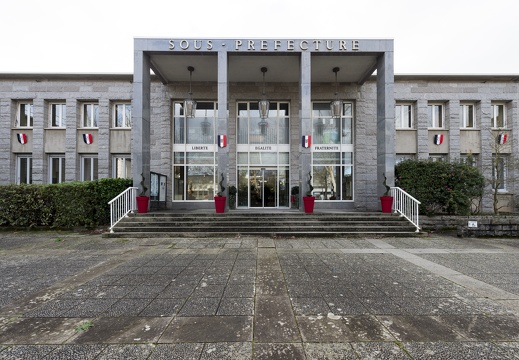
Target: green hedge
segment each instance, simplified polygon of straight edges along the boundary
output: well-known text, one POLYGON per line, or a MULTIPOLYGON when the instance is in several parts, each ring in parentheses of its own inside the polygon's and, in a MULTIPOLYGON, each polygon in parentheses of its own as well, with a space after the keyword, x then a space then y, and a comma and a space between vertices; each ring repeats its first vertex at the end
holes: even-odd
POLYGON ((461 162, 454 162, 415 160, 407 160, 398 164, 395 168, 395 184, 407 192, 421 202, 420 213, 430 215, 445 213, 455 215, 470 215, 472 200, 482 197, 484 186, 484 178, 478 168, 461 162))
POLYGON ((101 179, 96 181, 86 182, 73 182, 51 185, 8 185, 0 186, 0 225, 19 227, 47 226, 65 228, 80 227, 93 228, 108 224, 110 217, 108 202, 127 188, 132 186, 132 179, 101 179))

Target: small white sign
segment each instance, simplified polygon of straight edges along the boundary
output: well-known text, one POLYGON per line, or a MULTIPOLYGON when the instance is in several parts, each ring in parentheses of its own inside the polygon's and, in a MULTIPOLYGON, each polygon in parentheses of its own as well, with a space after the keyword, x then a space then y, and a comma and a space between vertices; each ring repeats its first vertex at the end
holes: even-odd
POLYGON ((478 221, 468 221, 468 228, 476 228, 478 227, 477 222, 478 221))

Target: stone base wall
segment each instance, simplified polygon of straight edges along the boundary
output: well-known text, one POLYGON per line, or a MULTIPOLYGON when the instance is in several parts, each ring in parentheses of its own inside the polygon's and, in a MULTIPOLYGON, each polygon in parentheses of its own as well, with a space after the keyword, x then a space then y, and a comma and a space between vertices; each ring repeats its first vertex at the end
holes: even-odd
POLYGON ((420 218, 421 226, 424 231, 456 231, 457 236, 462 237, 503 237, 501 236, 519 237, 519 215, 507 215, 493 216, 487 215, 485 216, 450 216, 424 217, 420 218), (474 222, 475 227, 469 227, 469 222, 474 222))

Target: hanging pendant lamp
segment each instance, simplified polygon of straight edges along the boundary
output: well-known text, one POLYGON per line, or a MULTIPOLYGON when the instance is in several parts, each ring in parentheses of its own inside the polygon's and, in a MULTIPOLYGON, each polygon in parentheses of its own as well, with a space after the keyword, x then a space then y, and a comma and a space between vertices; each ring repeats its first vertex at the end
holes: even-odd
POLYGON ((268 118, 269 107, 270 103, 269 102, 266 98, 265 91, 265 73, 269 70, 265 67, 261 67, 261 71, 263 74, 263 85, 262 98, 263 99, 258 102, 260 118, 264 119, 268 118))
POLYGON ((335 97, 336 99, 330 103, 330 108, 332 116, 332 118, 340 118, 342 114, 342 103, 343 102, 338 99, 338 90, 337 73, 339 72, 340 68, 338 67, 334 67, 332 71, 335 73, 335 88, 336 86, 335 97))
POLYGON ((190 74, 189 83, 189 98, 184 101, 184 106, 185 116, 191 118, 195 117, 197 103, 196 102, 192 97, 192 90, 191 86, 192 78, 192 72, 195 70, 193 66, 188 66, 188 70, 190 74))

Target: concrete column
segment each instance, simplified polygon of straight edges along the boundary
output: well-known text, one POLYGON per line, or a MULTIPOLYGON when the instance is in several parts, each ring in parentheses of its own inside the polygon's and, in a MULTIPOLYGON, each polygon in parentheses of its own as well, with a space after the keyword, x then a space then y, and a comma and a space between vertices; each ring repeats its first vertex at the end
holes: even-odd
MULTIPOLYGON (((217 128, 217 135, 228 135, 228 53, 225 51, 218 51, 218 58, 217 91, 218 95, 217 128)), ((218 147, 218 152, 217 157, 218 163, 216 173, 216 190, 218 193, 222 174, 224 175, 223 185, 226 190, 221 194, 224 196, 228 196, 229 169, 229 146, 222 148, 218 147)), ((225 204, 226 212, 228 209, 228 203, 225 204)), ((232 140, 236 142, 237 138, 232 140)))
POLYGON ((141 183, 141 173, 144 174, 146 187, 148 188, 148 196, 150 185, 150 99, 150 61, 148 55, 137 49, 134 53, 134 75, 133 90, 132 113, 132 168, 133 184, 141 190, 140 181, 141 183))
POLYGON ((428 159, 429 155, 428 130, 428 104, 427 100, 418 100, 416 108, 416 115, 417 137, 417 159, 428 159))
POLYGON ((451 100, 446 104, 446 108, 445 121, 447 121, 447 125, 446 128, 449 129, 449 160, 459 160, 460 156, 460 130, 461 126, 460 111, 460 104, 459 100, 451 100))
POLYGON ((42 99, 38 98, 33 100, 33 119, 32 146, 33 144, 32 153, 32 184, 42 184, 46 183, 47 177, 44 171, 44 164, 45 160, 44 155, 44 131, 46 119, 44 117, 44 111, 45 101, 42 99))
POLYGON ((111 177, 111 174, 109 170, 111 168, 110 163, 110 145, 109 147, 110 129, 111 126, 110 121, 110 103, 108 99, 103 99, 99 101, 99 112, 98 135, 98 179, 104 178, 111 177))
POLYGON ((395 138, 394 140, 395 127, 394 110, 395 112, 394 89, 394 68, 393 51, 387 51, 378 58, 377 69, 377 181, 378 197, 386 191, 383 185, 384 173, 387 179, 386 183, 390 186, 394 185, 395 146, 395 138))
POLYGON ((11 128, 13 123, 12 110, 12 101, 8 99, 2 98, 0 101, 0 162, 4 167, 4 171, 0 171, 0 184, 6 185, 14 182, 14 170, 15 166, 13 166, 14 162, 11 161, 12 157, 11 146, 11 128), (5 170, 9 168, 9 172, 5 170))
POLYGON ((508 104, 507 109, 507 117, 508 127, 510 130, 511 139, 510 140, 511 152, 509 162, 510 166, 508 171, 509 175, 509 182, 508 191, 514 194, 513 209, 515 212, 515 208, 519 204, 515 203, 516 195, 519 194, 519 170, 518 166, 519 160, 518 156, 519 152, 519 146, 518 142, 519 136, 519 126, 517 117, 518 113, 518 100, 513 100, 508 104))
MULTIPOLYGON (((312 135, 312 115, 311 88, 311 53, 307 52, 302 52, 300 62, 300 109, 299 113, 300 131, 299 141, 300 143, 303 135, 312 135)), ((304 148, 299 144, 300 154, 300 171, 299 178, 301 182, 300 191, 300 198, 299 207, 302 212, 304 209, 304 205, 302 197, 305 196, 307 191, 309 191, 309 187, 307 183, 309 174, 312 170, 311 157, 311 148, 304 148)))
POLYGON ((491 102, 485 100, 480 102, 481 114, 480 129, 481 142, 480 165, 484 176, 487 181, 484 194, 482 200, 482 206, 481 211, 484 213, 493 213, 493 205, 492 186, 489 180, 492 179, 492 155, 495 149, 493 135, 491 129, 491 117, 492 113, 491 102))
POLYGON ((66 119, 65 140, 65 181, 68 182, 79 180, 79 172, 78 167, 79 163, 77 151, 77 129, 80 121, 80 116, 81 112, 77 110, 79 105, 75 99, 67 99, 66 102, 67 115, 66 119))

